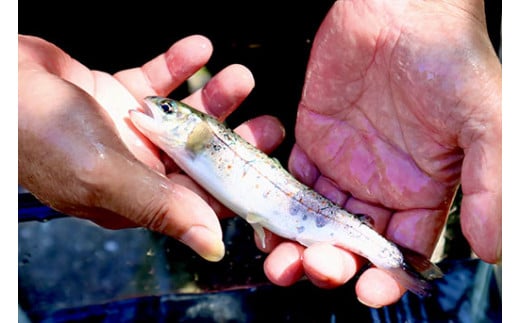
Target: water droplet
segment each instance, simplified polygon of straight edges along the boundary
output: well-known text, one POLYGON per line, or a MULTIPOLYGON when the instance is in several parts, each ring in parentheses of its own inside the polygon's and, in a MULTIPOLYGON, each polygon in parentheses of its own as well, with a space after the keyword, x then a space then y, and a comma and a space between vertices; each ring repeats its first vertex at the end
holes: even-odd
POLYGON ((115 241, 111 240, 104 242, 104 249, 109 252, 114 252, 118 251, 119 247, 118 243, 115 241))

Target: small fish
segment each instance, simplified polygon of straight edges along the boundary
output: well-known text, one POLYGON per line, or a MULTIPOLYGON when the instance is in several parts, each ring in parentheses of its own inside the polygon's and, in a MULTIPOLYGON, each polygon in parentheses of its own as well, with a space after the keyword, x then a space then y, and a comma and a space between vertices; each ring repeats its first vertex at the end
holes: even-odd
POLYGON ((130 117, 133 123, 144 135, 173 159, 177 164, 182 169, 224 205, 250 223, 263 242, 265 235, 263 229, 267 229, 280 236, 308 246, 318 242, 326 242, 355 253, 367 259, 375 266, 388 272, 399 281, 402 286, 421 296, 428 295, 431 287, 429 281, 443 276, 440 269, 423 256, 417 253, 398 246, 386 239, 374 230, 366 217, 360 217, 350 213, 297 180, 281 166, 276 159, 271 158, 247 142, 216 119, 180 102, 161 97, 146 97, 144 101, 150 110, 151 116, 137 111, 130 111, 130 117))

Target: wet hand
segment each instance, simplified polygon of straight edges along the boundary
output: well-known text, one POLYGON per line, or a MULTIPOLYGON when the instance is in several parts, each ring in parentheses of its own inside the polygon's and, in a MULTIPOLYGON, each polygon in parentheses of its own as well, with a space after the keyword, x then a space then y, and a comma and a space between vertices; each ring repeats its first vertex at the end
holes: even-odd
MULTIPOLYGON (((462 186, 461 224, 465 236, 478 256, 491 263, 501 259, 501 66, 489 40, 485 24, 483 3, 467 1, 437 3, 407 1, 403 0, 390 3, 371 1, 337 1, 323 22, 315 38, 309 62, 296 125, 296 142, 288 167, 296 177, 353 213, 369 215, 374 220, 375 228, 389 239, 425 255, 431 255, 442 229, 458 186, 462 186)), ((304 274, 319 287, 330 288, 343 284, 359 270, 365 260, 346 251, 329 246, 318 245, 307 248, 273 237, 266 250, 271 252, 266 261, 265 272, 274 284, 291 285, 304 274)), ((361 302, 374 307, 388 305, 398 300, 405 290, 385 272, 372 268, 362 274, 356 285, 356 292, 361 302)))
MULTIPOLYGON (((223 255, 222 234, 217 215, 225 215, 229 212, 162 157, 159 151, 132 126, 127 111, 140 108, 142 98, 149 95, 167 95, 207 62, 212 52, 211 43, 205 37, 193 36, 180 40, 165 52, 138 68, 125 70, 112 75, 99 71, 90 70, 55 46, 39 38, 20 35, 19 40, 19 113, 18 141, 19 157, 19 183, 45 203, 62 212, 91 220, 107 228, 120 228, 142 226, 178 238, 208 260, 219 260, 223 255)), ((193 106, 223 119, 237 107, 254 86, 252 75, 244 66, 232 65, 215 75, 205 86, 183 100, 193 106)), ((284 131, 276 119, 269 117, 259 117, 240 126, 237 131, 262 149, 270 152, 281 140, 284 131)))

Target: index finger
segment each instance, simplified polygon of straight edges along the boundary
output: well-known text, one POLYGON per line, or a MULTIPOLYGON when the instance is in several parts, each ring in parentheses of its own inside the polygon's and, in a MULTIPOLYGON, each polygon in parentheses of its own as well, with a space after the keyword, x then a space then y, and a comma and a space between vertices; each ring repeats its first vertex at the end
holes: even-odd
POLYGON ((145 97, 151 95, 166 96, 208 62, 213 50, 211 43, 206 37, 199 35, 193 35, 182 39, 174 43, 166 52, 159 55, 146 63, 140 67, 124 70, 114 74, 114 77, 119 80, 139 102, 145 97))

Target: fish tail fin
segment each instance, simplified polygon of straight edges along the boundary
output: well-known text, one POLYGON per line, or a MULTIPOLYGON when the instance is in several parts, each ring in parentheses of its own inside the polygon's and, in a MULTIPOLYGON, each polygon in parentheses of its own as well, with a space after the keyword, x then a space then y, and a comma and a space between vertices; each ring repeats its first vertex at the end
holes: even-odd
POLYGON ((398 246, 402 253, 403 254, 404 262, 401 268, 391 268, 386 270, 396 278, 401 285, 419 296, 429 296, 431 293, 431 280, 443 277, 441 269, 434 264, 427 258, 423 255, 419 253, 404 247, 398 246))

